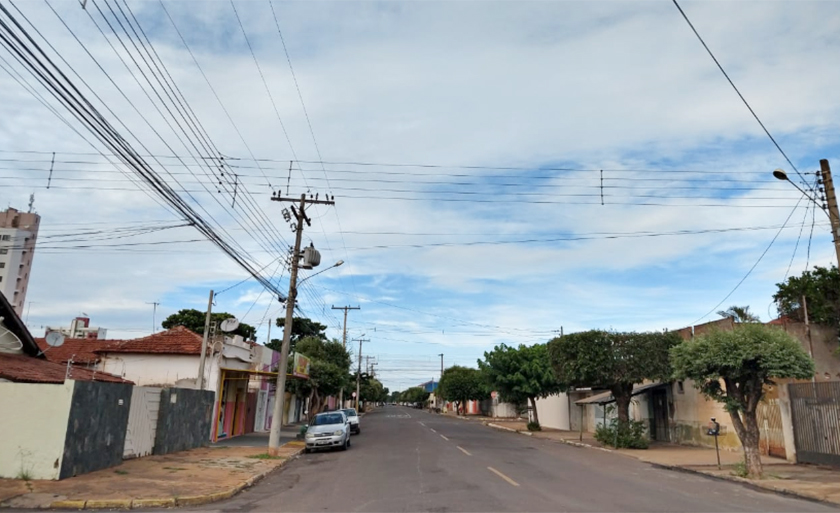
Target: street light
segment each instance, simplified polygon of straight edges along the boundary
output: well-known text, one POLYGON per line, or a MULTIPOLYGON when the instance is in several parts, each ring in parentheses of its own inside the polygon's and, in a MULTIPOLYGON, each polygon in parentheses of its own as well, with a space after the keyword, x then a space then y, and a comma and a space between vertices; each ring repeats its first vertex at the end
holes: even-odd
POLYGON ((343 265, 344 261, 342 260, 338 260, 335 264, 320 271, 311 275, 310 275, 299 281, 297 285, 301 284, 307 280, 315 276, 333 268, 343 265))
POLYGON ((785 171, 781 169, 777 169, 773 171, 773 176, 778 179, 782 181, 787 181, 792 185, 822 210, 823 206, 813 197, 800 187, 794 182, 790 180, 785 171))

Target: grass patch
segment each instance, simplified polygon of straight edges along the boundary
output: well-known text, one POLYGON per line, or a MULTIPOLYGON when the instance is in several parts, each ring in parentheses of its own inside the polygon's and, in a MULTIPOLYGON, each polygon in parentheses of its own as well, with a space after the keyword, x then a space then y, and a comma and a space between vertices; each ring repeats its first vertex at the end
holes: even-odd
POLYGON ((125 475, 129 474, 129 472, 125 470, 118 469, 114 471, 114 472, 119 475, 125 475))
POLYGON ((33 479, 31 471, 27 469, 21 469, 16 476, 16 479, 27 481, 27 482, 33 479))
POLYGON ((187 470, 187 468, 177 467, 162 467, 162 469, 169 470, 174 472, 176 471, 187 470))
POLYGON ((267 453, 259 453, 261 454, 251 455, 247 456, 248 458, 264 460, 272 460, 285 459, 281 456, 274 456, 270 455, 267 453))
POLYGON ((745 462, 740 462, 732 465, 732 469, 731 474, 738 477, 745 478, 748 476, 748 473, 745 462))

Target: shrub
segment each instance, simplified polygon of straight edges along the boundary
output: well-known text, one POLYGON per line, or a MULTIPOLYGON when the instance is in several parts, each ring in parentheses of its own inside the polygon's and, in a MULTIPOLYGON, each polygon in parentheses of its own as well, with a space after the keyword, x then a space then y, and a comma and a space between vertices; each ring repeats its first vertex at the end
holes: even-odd
POLYGON ((527 427, 528 431, 541 431, 541 427, 539 423, 538 422, 530 421, 532 422, 528 422, 527 427))
POLYGON ((600 425, 596 428, 595 439, 602 443, 617 448, 648 449, 649 442, 645 434, 645 423, 640 421, 619 422, 618 419, 612 419, 607 425, 600 425))

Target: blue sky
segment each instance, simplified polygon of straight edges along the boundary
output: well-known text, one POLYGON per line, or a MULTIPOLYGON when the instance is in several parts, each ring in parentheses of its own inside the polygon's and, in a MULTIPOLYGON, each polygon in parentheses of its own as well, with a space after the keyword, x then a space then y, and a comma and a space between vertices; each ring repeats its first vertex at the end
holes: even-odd
MULTIPOLYGON (((811 266, 832 264, 834 256, 824 214, 807 209, 794 188, 771 177, 775 167, 796 174, 756 123, 670 2, 276 2, 274 6, 305 107, 304 111, 268 2, 234 1, 265 81, 261 79, 230 2, 163 1, 202 69, 197 68, 159 2, 127 2, 201 126, 242 185, 236 209, 200 161, 188 157, 192 150, 133 65, 134 77, 118 58, 126 55, 98 11, 118 4, 90 0, 87 13, 74 2, 52 4, 98 62, 94 62, 48 7, 40 2, 15 3, 102 99, 95 101, 137 148, 164 156, 153 166, 192 195, 188 198, 284 290, 289 274, 271 263, 293 239, 278 203, 269 200, 272 189, 336 195, 336 207, 315 209, 304 239, 322 250, 324 267, 340 259, 347 263, 305 282, 299 307, 339 338, 342 315, 331 306, 362 306, 348 315, 348 338, 370 338, 362 353, 375 356, 385 385, 397 390, 438 376, 440 362, 471 365, 494 345, 544 342, 558 333, 593 328, 640 330, 674 329, 715 318, 713 310, 748 304, 765 321, 776 315, 771 300, 776 283, 811 266), (742 285, 731 292, 761 256, 790 214, 788 225, 742 285), (114 51, 96 26, 110 36, 114 51)), ((77 154, 96 151, 46 109, 5 70, 23 71, 19 64, 0 62, 0 176, 4 203, 23 209, 33 191, 43 227, 30 288, 27 321, 36 333, 46 325, 64 324, 83 311, 117 337, 143 336, 152 329, 152 301, 160 301, 156 321, 181 308, 205 308, 208 290, 225 290, 246 278, 245 273, 207 242, 180 242, 202 237, 186 226, 95 243, 166 243, 113 248, 55 241, 80 232, 175 225, 179 219, 142 192, 102 156, 77 154), (50 189, 45 189, 52 152, 58 152, 50 189)), ((822 157, 840 163, 838 69, 831 66, 840 52, 840 14, 830 2, 683 2, 684 10, 799 171, 813 174, 822 157)), ((215 306, 257 326, 264 341, 268 322, 282 313, 282 306, 252 280, 221 293, 215 306)))

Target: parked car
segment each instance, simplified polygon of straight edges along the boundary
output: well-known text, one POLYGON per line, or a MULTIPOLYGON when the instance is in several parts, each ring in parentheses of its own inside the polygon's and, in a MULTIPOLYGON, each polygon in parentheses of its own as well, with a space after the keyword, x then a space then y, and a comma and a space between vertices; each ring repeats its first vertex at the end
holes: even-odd
POLYGON ((305 452, 309 453, 314 450, 323 449, 339 448, 345 450, 350 447, 350 424, 345 414, 341 410, 317 414, 307 428, 305 436, 305 452))
POLYGON ((351 434, 360 434, 360 422, 358 414, 354 408, 350 408, 341 410, 347 417, 350 424, 351 434))

